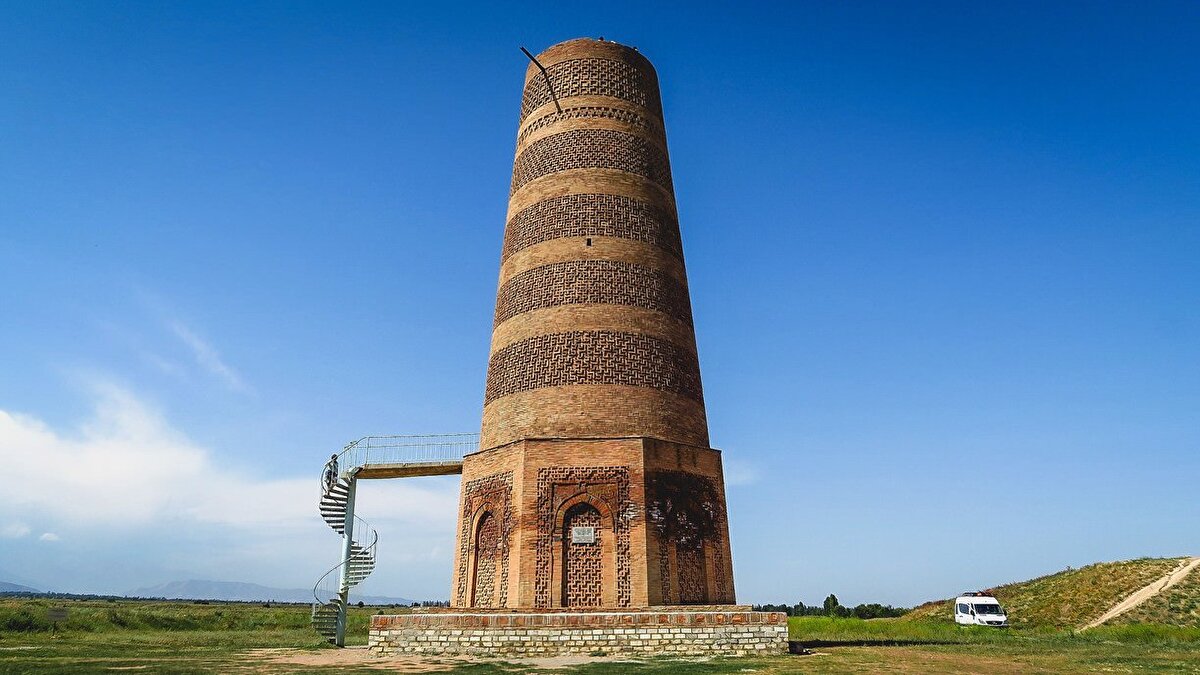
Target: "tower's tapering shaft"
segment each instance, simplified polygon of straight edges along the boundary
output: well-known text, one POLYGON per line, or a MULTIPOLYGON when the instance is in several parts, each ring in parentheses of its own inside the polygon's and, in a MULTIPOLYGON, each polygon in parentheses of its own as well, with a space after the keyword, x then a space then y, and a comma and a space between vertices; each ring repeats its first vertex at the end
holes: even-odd
POLYGON ((647 436, 706 446, 708 437, 686 276, 681 247, 656 72, 638 51, 615 43, 583 39, 552 46, 536 58, 546 73, 531 62, 526 73, 502 257, 486 388, 481 447, 490 448, 524 438, 588 438, 647 436))
POLYGON ((526 71, 489 357, 480 449, 464 458, 452 605, 459 607, 623 608, 659 605, 733 603, 734 594, 720 453, 710 446, 656 72, 635 49, 602 40, 579 39, 558 44, 541 53, 526 71))

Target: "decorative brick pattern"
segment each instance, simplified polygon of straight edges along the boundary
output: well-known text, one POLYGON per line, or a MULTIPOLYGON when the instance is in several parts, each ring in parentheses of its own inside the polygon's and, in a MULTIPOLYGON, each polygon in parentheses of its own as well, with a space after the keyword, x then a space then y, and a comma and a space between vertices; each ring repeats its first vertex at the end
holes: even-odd
POLYGON ((582 503, 570 508, 564 522, 563 542, 564 554, 563 587, 564 607, 598 607, 602 606, 603 564, 602 548, 604 536, 600 514, 591 504, 582 503), (576 543, 571 535, 572 527, 594 527, 596 532, 595 541, 591 543, 576 543))
POLYGON ((597 487, 609 485, 615 492, 615 509, 618 514, 615 525, 616 550, 615 575, 617 582, 617 606, 629 607, 631 598, 630 573, 630 527, 636 517, 636 511, 629 499, 629 469, 625 467, 563 467, 539 469, 537 481, 537 546, 535 580, 535 607, 551 607, 550 580, 552 576, 552 550, 554 543, 555 515, 559 506, 568 497, 555 488, 560 485, 597 487))
POLYGON ((723 540, 725 538, 719 538, 713 542, 711 550, 714 561, 714 574, 715 596, 710 602, 734 602, 734 593, 726 577, 725 556, 729 551, 728 543, 723 540))
POLYGON ((379 615, 372 617, 368 647, 374 654, 468 654, 484 656, 544 656, 602 652, 610 655, 633 654, 714 655, 737 656, 786 654, 788 649, 788 632, 785 614, 776 612, 659 610, 647 612, 532 613, 526 612, 495 614, 474 613, 379 615))
POLYGON ((494 326, 518 314, 545 307, 578 304, 597 304, 630 306, 661 311, 691 326, 692 320, 690 303, 687 288, 674 277, 656 270, 628 262, 607 260, 579 260, 549 264, 531 269, 514 276, 499 289, 495 311, 494 326))
POLYGON ((729 549, 722 535, 726 530, 725 504, 716 489, 716 482, 710 477, 682 471, 655 471, 650 490, 663 489, 655 486, 675 484, 692 485, 687 492, 693 496, 702 494, 708 496, 699 504, 670 504, 670 499, 661 494, 649 494, 651 516, 647 519, 658 528, 658 553, 662 601, 684 605, 733 602, 733 594, 728 584, 725 569, 725 553, 729 549), (711 530, 668 531, 664 529, 671 523, 688 523, 710 522, 711 530), (712 556, 714 574, 712 596, 708 591, 706 558, 712 556), (673 591, 669 560, 670 548, 675 552, 675 581, 679 592, 673 591), (669 519, 661 519, 663 512, 668 510, 675 511, 669 519))
POLYGON ((703 399, 698 364, 695 354, 681 347, 648 335, 610 331, 574 331, 537 336, 511 344, 495 352, 490 359, 484 405, 504 395, 540 388, 569 385, 608 384, 648 387, 671 392, 702 403, 703 399))
POLYGON ((502 261, 520 250, 547 240, 571 237, 605 236, 646 242, 663 248, 682 260, 682 252, 678 224, 674 215, 666 210, 650 203, 627 196, 603 194, 570 194, 546 199, 524 209, 514 215, 507 225, 502 252, 502 261))
POLYGON ((679 603, 684 605, 708 603, 708 598, 705 565, 705 554, 703 546, 686 546, 676 545, 676 557, 678 569, 679 603))
POLYGON ((529 145, 515 160, 511 188, 512 193, 532 180, 551 173, 580 168, 602 168, 619 170, 646 177, 670 192, 672 185, 669 162, 663 149, 640 136, 609 129, 575 129, 545 137, 529 145))
MULTIPOLYGON (((468 564, 472 551, 478 559, 479 550, 471 545, 481 539, 470 530, 475 512, 485 505, 491 505, 490 518, 496 529, 496 537, 491 548, 492 553, 489 557, 499 568, 500 599, 502 604, 508 593, 508 553, 513 522, 512 487, 513 476, 510 470, 469 481, 463 486, 462 509, 459 520, 458 585, 455 591, 457 606, 465 606, 467 602, 467 590, 469 581, 468 564)), ((480 597, 479 586, 476 581, 476 597, 480 597)), ((489 519, 485 517, 480 520, 480 525, 484 525, 489 519)), ((496 576, 494 568, 491 573, 494 585, 496 576)))
POLYGON ((643 129, 657 137, 663 137, 662 127, 652 119, 628 109, 599 106, 578 106, 564 109, 561 113, 555 111, 545 115, 532 122, 521 131, 518 136, 518 145, 534 132, 551 124, 567 120, 586 119, 609 119, 618 121, 632 127, 643 129))
POLYGON ((482 517, 477 527, 475 562, 476 567, 474 583, 473 606, 478 607, 490 607, 495 605, 494 596, 497 564, 499 555, 498 549, 500 541, 498 520, 490 512, 486 512, 482 517))
POLYGON ((553 94, 547 85, 546 78, 539 72, 526 84, 522 99, 521 120, 536 108, 551 102, 556 97, 560 100, 573 96, 590 95, 607 96, 622 99, 650 109, 661 117, 661 106, 657 81, 652 72, 646 72, 624 62, 600 58, 579 58, 560 62, 547 67, 546 73, 553 87, 553 94))

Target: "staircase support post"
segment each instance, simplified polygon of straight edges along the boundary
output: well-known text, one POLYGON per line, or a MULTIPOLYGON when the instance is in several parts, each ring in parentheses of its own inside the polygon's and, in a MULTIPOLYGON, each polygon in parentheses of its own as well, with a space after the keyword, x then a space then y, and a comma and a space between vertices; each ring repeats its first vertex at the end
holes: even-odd
POLYGON ((340 571, 339 592, 340 604, 337 617, 335 643, 339 647, 344 647, 349 600, 350 578, 350 560, 353 554, 353 532, 356 489, 356 472, 352 471, 348 476, 346 511, 345 510, 342 556, 342 563, 340 571))

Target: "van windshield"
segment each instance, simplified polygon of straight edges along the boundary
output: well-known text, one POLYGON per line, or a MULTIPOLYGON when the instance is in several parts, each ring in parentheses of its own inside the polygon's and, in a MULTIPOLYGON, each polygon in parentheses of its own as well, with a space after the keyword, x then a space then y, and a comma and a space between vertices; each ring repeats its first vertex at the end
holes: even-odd
POLYGON ((979 614, 1002 614, 1003 612, 1000 605, 992 603, 975 603, 973 606, 976 613, 979 614))

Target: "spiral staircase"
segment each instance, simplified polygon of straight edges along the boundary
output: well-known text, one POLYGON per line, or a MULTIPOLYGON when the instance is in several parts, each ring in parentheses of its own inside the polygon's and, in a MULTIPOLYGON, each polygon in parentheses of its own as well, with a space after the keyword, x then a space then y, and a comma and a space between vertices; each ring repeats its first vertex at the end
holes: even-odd
POLYGON ((478 434, 445 434, 430 436, 368 436, 350 443, 328 463, 322 474, 319 510, 322 519, 342 537, 342 552, 339 563, 322 575, 313 588, 314 601, 311 616, 312 627, 333 645, 344 646, 347 609, 350 589, 360 584, 376 568, 378 533, 371 525, 353 514, 358 480, 458 474, 462 472, 462 457, 478 448, 478 434))
POLYGON ((348 555, 320 578, 314 587, 314 602, 312 610, 312 624, 315 630, 331 643, 340 645, 344 643, 344 637, 339 635, 339 627, 342 623, 349 590, 363 581, 375 569, 378 532, 361 518, 351 516, 351 534, 347 535, 347 516, 350 512, 351 492, 354 486, 354 478, 339 478, 323 492, 319 506, 321 517, 331 528, 349 541, 348 555), (365 544, 353 538, 356 533, 368 533, 361 536, 365 544), (338 583, 337 592, 333 590, 332 583, 335 579, 338 583))

